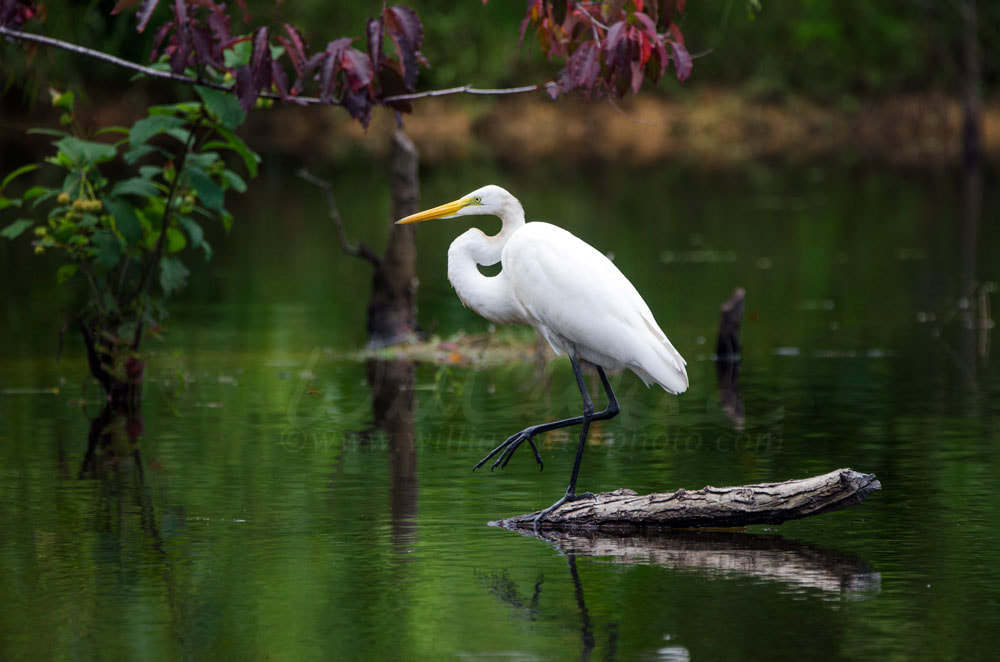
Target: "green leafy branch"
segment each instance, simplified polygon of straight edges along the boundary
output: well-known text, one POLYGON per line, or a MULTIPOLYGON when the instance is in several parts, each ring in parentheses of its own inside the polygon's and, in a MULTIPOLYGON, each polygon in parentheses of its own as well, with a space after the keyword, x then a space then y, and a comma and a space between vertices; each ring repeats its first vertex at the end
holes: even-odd
POLYGON ((41 164, 28 164, 8 174, 0 183, 0 215, 16 212, 18 217, 0 231, 0 236, 11 240, 30 233, 35 253, 59 252, 64 259, 54 274, 59 285, 77 279, 85 282, 88 293, 75 316, 90 351, 100 364, 91 368, 100 381, 126 381, 123 372, 128 358, 136 358, 144 329, 156 330, 164 312, 163 301, 184 286, 189 272, 180 257, 187 248, 199 251, 209 260, 213 251, 205 236, 203 222, 220 222, 228 233, 234 220, 224 206, 227 191, 245 192, 245 180, 227 164, 225 154, 232 154, 250 176, 256 176, 259 159, 234 132, 246 116, 233 95, 204 87, 195 87, 200 100, 149 108, 148 116, 127 127, 110 127, 85 137, 75 121, 73 93, 53 94, 53 105, 64 110, 61 125, 75 127, 75 135, 61 129, 33 129, 35 133, 52 135, 55 154, 44 159, 53 180, 63 175, 58 185, 33 184, 16 196, 8 192, 14 181, 39 169, 41 164), (104 172, 124 173, 111 179, 104 172))

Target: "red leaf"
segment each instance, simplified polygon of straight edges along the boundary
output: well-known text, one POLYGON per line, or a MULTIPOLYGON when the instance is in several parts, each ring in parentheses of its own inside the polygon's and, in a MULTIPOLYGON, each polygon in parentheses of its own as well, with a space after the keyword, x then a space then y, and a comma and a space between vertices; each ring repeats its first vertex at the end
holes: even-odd
POLYGON ((270 88, 271 82, 271 64, 272 60, 268 40, 268 27, 259 27, 255 34, 253 47, 250 64, 253 83, 257 90, 261 90, 270 88))
POLYGON ((634 95, 638 93, 641 87, 643 78, 643 70, 642 63, 636 59, 631 62, 631 84, 634 95))
POLYGON ((683 45, 684 45, 684 38, 682 33, 679 27, 674 23, 670 23, 669 28, 668 28, 673 40, 683 45))
POLYGON ((211 29, 215 39, 220 44, 225 43, 231 39, 231 35, 228 15, 217 6, 209 15, 207 21, 209 28, 211 29))
POLYGON ((606 54, 605 59, 610 69, 617 65, 617 60, 620 55, 620 47, 625 36, 625 31, 626 25, 623 20, 613 24, 608 31, 604 48, 606 54))
POLYGON ((655 37, 657 34, 655 23, 648 15, 640 11, 636 11, 633 15, 639 22, 646 33, 651 37, 655 37))
POLYGON ((141 33, 144 31, 150 19, 153 12, 158 4, 159 0, 142 0, 142 2, 137 13, 137 31, 141 33))
POLYGON ((360 90, 370 84, 374 73, 371 61, 367 55, 356 49, 352 48, 348 48, 343 51, 341 58, 341 68, 348 73, 348 80, 352 88, 356 91, 360 90))
POLYGON ((387 7, 383 12, 383 20, 391 38, 395 45, 403 67, 403 76, 407 89, 411 91, 415 89, 418 72, 418 50, 423 37, 423 29, 416 12, 406 7, 400 6, 387 7))
POLYGON ((640 58, 639 60, 642 66, 645 66, 651 54, 653 47, 650 38, 644 33, 640 33, 640 58))
POLYGON ((600 72, 599 47, 595 41, 588 41, 581 45, 568 60, 566 69, 571 88, 581 87, 589 91, 593 86, 600 72))
POLYGON ((653 59, 656 61, 657 67, 651 74, 654 83, 658 81, 665 73, 668 65, 668 57, 662 41, 656 40, 654 44, 653 59))
POLYGON ((288 51, 294 62, 296 58, 301 62, 304 62, 308 49, 307 42, 296 27, 285 22, 284 27, 289 36, 292 47, 290 48, 286 46, 286 51, 288 51))
POLYGON ((326 50, 334 59, 339 59, 343 50, 349 47, 353 40, 352 38, 347 37, 343 37, 328 43, 326 50))
POLYGON ((158 29, 153 42, 153 46, 150 57, 150 61, 155 61, 159 55, 159 51, 163 41, 174 26, 173 21, 165 23, 158 29))
POLYGON ((213 45, 211 34, 207 28, 201 27, 197 27, 191 30, 191 36, 195 51, 200 63, 215 66, 221 66, 222 62, 220 58, 216 56, 213 45))
POLYGON ((289 100, 288 91, 288 83, 286 74, 278 62, 272 60, 271 65, 271 78, 278 92, 281 99, 286 102, 289 100))
POLYGON ((677 42, 671 42, 674 63, 678 80, 682 82, 686 80, 690 75, 692 70, 693 65, 691 57, 684 45, 677 42))
POLYGON ((367 129, 370 123, 372 112, 372 103, 370 98, 367 93, 354 91, 350 89, 346 89, 340 102, 343 106, 353 118, 359 120, 364 128, 367 129))
POLYGON ((334 97, 334 89, 336 82, 335 74, 339 58, 327 52, 325 59, 322 62, 321 69, 320 92, 321 100, 325 103, 331 103, 334 97))
POLYGON ((244 111, 248 112, 253 109, 257 96, 257 90, 253 84, 251 72, 249 66, 242 66, 236 69, 235 76, 235 90, 239 100, 240 104, 244 111))
POLYGON ((383 17, 391 34, 396 33, 404 39, 411 50, 415 51, 419 49, 423 38, 423 29, 418 14, 411 8, 401 5, 397 5, 384 10, 383 17))
POLYGON ((366 25, 366 30, 368 46, 368 55, 374 67, 379 69, 382 58, 384 21, 381 19, 369 19, 366 25))
POLYGON ((184 0, 175 0, 174 9, 178 22, 182 24, 187 22, 188 19, 186 11, 186 5, 184 0))
MULTIPOLYGON (((383 97, 387 97, 404 94, 408 92, 399 69, 401 65, 394 61, 386 60, 382 68, 378 70, 379 83, 383 97)), ((407 100, 397 100, 385 102, 389 107, 402 112, 412 112, 412 104, 407 100)))

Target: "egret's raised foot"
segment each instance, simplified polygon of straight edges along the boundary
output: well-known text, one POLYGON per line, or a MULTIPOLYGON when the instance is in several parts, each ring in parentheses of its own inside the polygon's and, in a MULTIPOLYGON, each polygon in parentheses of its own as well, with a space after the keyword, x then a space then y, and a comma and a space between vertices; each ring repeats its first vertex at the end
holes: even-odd
POLYGON ((533 432, 532 428, 528 428, 511 436, 482 459, 473 467, 473 471, 477 470, 493 457, 499 453, 499 455, 491 466, 491 472, 498 466, 505 468, 513 454, 521 444, 527 441, 530 445, 533 451, 535 459, 540 468, 540 471, 544 469, 544 464, 541 458, 540 453, 533 439, 533 432))

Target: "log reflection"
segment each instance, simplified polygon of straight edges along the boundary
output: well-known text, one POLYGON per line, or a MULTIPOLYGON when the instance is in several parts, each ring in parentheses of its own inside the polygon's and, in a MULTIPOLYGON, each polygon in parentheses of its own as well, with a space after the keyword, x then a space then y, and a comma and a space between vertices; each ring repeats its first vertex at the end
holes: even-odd
POLYGON ((805 589, 822 591, 829 598, 865 599, 881 589, 881 576, 867 563, 856 556, 785 539, 781 536, 722 531, 675 531, 663 534, 643 534, 624 536, 605 533, 581 533, 545 530, 538 533, 522 531, 525 535, 535 535, 552 544, 567 555, 605 557, 616 563, 631 564, 652 564, 680 571, 697 572, 715 576, 749 577, 764 581, 781 583, 793 590, 805 589))

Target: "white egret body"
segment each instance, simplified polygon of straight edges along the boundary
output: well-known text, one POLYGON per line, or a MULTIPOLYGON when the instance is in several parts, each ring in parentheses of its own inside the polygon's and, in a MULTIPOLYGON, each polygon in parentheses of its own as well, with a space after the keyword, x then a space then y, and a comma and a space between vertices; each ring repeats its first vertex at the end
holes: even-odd
POLYGON ((451 244, 448 254, 448 277, 463 303, 485 318, 496 323, 523 323, 536 327, 556 352, 569 354, 584 400, 584 416, 531 427, 513 436, 475 466, 478 467, 499 452, 500 456, 493 466, 505 466, 514 450, 525 440, 531 444, 540 465, 541 459, 531 437, 549 429, 582 423, 581 438, 570 486, 565 496, 543 513, 540 517, 567 501, 575 499, 575 484, 589 422, 613 417, 619 409, 603 369, 630 369, 648 385, 654 382, 670 393, 679 394, 689 386, 684 360, 657 324, 649 308, 632 284, 605 255, 564 229, 542 222, 526 223, 523 208, 515 197, 499 186, 487 185, 456 201, 400 219, 397 224, 470 215, 495 215, 502 220, 502 230, 492 237, 475 228, 465 231, 451 244), (596 365, 611 404, 605 411, 595 413, 579 371, 578 358, 596 365), (489 266, 499 262, 503 269, 495 276, 484 276, 476 265, 489 266))

